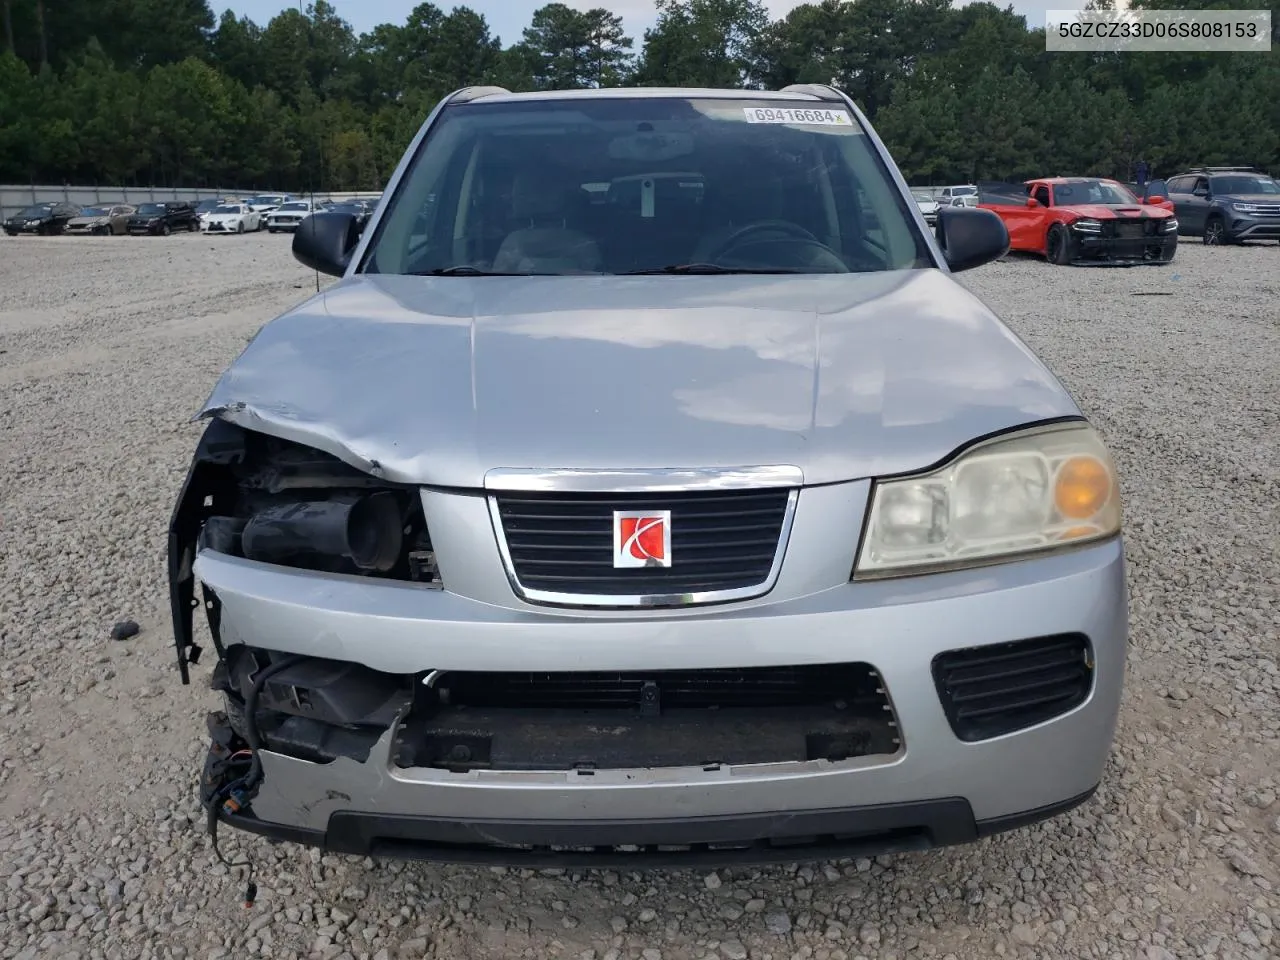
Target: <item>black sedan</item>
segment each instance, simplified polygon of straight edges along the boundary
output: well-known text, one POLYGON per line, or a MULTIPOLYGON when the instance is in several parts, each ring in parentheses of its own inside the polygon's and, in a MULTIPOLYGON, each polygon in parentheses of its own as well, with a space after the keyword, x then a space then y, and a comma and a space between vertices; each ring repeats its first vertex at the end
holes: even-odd
POLYGON ((69 220, 79 215, 79 207, 68 202, 50 201, 33 205, 6 219, 3 224, 4 232, 11 236, 26 233, 41 235, 54 235, 61 234, 69 220))

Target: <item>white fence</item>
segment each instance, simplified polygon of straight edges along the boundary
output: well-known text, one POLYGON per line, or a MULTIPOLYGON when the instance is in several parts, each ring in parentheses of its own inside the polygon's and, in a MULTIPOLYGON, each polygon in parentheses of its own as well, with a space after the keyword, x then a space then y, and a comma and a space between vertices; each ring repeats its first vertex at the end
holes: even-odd
MULTIPOLYGON (((105 186, 0 185, 0 221, 32 204, 47 201, 65 201, 81 206, 115 203, 137 204, 150 201, 183 200, 195 203, 203 199, 227 196, 243 196, 273 192, 260 190, 245 191, 224 187, 190 188, 119 187, 105 186)), ((336 199, 360 196, 370 196, 378 191, 343 193, 317 193, 317 199, 336 199)))

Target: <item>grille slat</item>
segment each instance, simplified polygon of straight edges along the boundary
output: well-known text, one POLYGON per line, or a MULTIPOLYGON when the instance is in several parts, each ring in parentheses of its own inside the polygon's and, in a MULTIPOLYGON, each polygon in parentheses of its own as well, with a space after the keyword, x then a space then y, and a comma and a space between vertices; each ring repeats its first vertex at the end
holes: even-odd
POLYGON ((591 605, 608 605, 608 598, 617 597, 621 606, 631 597, 743 591, 766 586, 783 536, 791 490, 773 487, 766 490, 675 492, 670 494, 546 493, 498 494, 493 500, 515 579, 523 589, 559 594, 555 601, 573 605, 580 596, 591 605), (613 511, 670 511, 671 567, 614 568, 613 563, 613 511))
POLYGON ((950 651, 934 658, 933 675, 943 707, 956 737, 969 742, 991 738, 1041 723, 1075 708, 1087 698, 1094 678, 1088 639, 1080 634, 1069 634, 965 650, 950 651))

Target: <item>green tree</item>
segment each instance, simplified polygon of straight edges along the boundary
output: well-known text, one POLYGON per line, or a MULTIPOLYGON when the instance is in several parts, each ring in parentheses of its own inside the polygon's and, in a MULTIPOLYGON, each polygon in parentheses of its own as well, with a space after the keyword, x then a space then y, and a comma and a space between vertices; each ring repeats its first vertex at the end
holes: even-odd
POLYGON ((645 32, 645 45, 635 82, 647 85, 726 87, 758 87, 767 71, 762 59, 769 20, 764 6, 755 0, 657 0, 658 24, 645 32))
POLYGON ((551 3, 534 12, 531 25, 524 30, 524 45, 530 56, 535 87, 539 89, 566 89, 618 85, 628 74, 632 41, 624 32, 621 17, 601 8, 580 12, 560 3, 551 3))

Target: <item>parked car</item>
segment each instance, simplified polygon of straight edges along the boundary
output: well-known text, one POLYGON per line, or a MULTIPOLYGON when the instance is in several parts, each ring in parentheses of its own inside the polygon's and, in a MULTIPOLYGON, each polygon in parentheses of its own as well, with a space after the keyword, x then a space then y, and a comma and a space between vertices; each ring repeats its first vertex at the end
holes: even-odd
POLYGON ((557 864, 847 856, 968 841, 1061 813, 1088 799, 1104 773, 1117 721, 1127 650, 1126 587, 1116 472, 1103 442, 1057 379, 954 274, 1001 257, 1010 241, 1000 217, 986 209, 942 208, 936 237, 921 224, 891 158, 851 99, 832 88, 808 84, 780 91, 581 90, 525 94, 475 87, 450 95, 425 124, 363 235, 349 213, 316 213, 291 241, 297 260, 341 280, 262 327, 217 384, 198 415, 208 422, 172 514, 167 568, 180 673, 190 680, 194 608, 204 609, 213 635, 212 682, 225 704, 208 718, 211 742, 200 784, 210 820, 342 854, 557 864), (583 184, 606 183, 607 203, 592 204, 583 184))
POLYGON ((207 217, 217 207, 233 201, 226 198, 206 198, 195 204, 194 209, 202 228, 204 226, 207 217))
POLYGON ((331 212, 347 214, 353 217, 359 229, 364 230, 376 207, 376 203, 362 198, 356 198, 336 202, 331 205, 326 212, 331 212))
POLYGON ((977 207, 979 204, 979 196, 976 194, 961 195, 950 198, 945 205, 951 207, 977 207))
POLYGON ((937 199, 940 204, 949 204, 955 198, 967 196, 976 196, 978 192, 978 187, 974 184, 965 184, 963 185, 952 185, 943 187, 938 191, 937 199))
POLYGON ((309 200, 292 200, 285 202, 268 214, 266 222, 268 231, 272 233, 295 230, 301 222, 318 208, 309 200))
POLYGON ((247 204, 240 203, 221 204, 207 214, 203 226, 204 233, 236 233, 255 232, 262 229, 263 216, 247 204))
POLYGON ((284 203, 296 199, 290 194, 262 194, 249 197, 244 201, 257 212, 261 213, 264 218, 284 203))
POLYGON ((1168 192, 1175 208, 1181 233, 1200 237, 1207 245, 1225 245, 1250 240, 1280 239, 1280 182, 1252 168, 1230 167, 1203 167, 1168 179, 1168 192))
POLYGON ((192 204, 185 201, 161 201, 141 203, 127 221, 127 230, 130 235, 156 235, 169 236, 174 230, 198 231, 200 227, 199 218, 192 204))
POLYGON ((85 207, 78 211, 78 215, 67 222, 66 231, 68 234, 109 236, 126 234, 129 217, 137 210, 134 206, 126 204, 111 204, 85 207))
POLYGON ((923 217, 930 226, 935 226, 937 218, 937 213, 940 208, 940 204, 931 194, 924 192, 913 191, 912 196, 920 210, 923 217))
POLYGON ((1170 262, 1176 254, 1178 221, 1169 210, 1154 204, 1143 204, 1120 182, 1101 178, 1061 177, 1030 180, 1021 185, 983 185, 978 206, 994 211, 1009 229, 1011 250, 1041 254, 1052 263, 1104 262, 1115 264, 1161 264, 1170 262))
POLYGON ((31 205, 5 220, 3 226, 5 233, 11 236, 26 233, 48 236, 62 233, 69 221, 79 214, 79 207, 71 203, 60 201, 50 201, 31 205))

